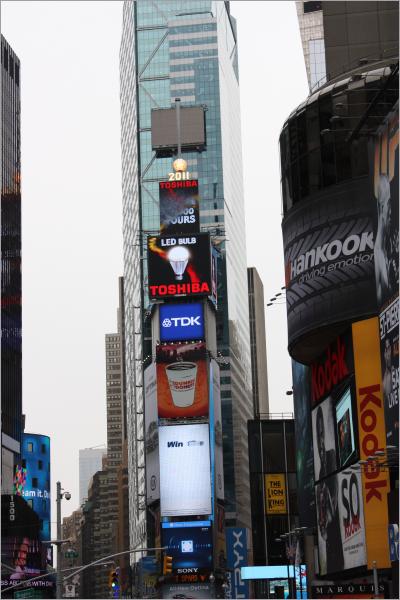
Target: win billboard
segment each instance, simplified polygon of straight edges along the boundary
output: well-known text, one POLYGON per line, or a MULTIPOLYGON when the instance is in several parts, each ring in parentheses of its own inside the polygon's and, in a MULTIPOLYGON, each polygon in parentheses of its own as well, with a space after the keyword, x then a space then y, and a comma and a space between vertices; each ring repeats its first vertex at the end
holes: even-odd
POLYGON ((191 425, 177 425, 163 426, 159 428, 160 476, 160 488, 161 516, 209 515, 212 511, 211 502, 210 446, 208 424, 195 424, 191 425))

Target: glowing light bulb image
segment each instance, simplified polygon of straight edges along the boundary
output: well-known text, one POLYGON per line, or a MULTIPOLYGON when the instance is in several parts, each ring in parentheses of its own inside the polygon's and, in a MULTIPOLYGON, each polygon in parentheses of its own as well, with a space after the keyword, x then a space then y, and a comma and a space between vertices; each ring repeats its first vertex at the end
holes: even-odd
POLYGON ((174 272, 176 281, 182 280, 184 271, 185 271, 188 262, 189 256, 189 252, 187 248, 181 246, 177 246, 172 248, 168 253, 167 257, 174 272))

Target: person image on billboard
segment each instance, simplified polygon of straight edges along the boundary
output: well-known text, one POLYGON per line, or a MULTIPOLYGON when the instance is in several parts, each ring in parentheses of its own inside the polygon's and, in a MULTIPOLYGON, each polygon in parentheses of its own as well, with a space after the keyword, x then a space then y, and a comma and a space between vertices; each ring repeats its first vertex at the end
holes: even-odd
POLYGON ((378 305, 380 306, 398 290, 399 280, 398 250, 399 236, 399 231, 392 217, 392 213, 391 192, 389 179, 386 174, 381 174, 379 179, 377 204, 378 216, 377 230, 374 249, 374 255, 376 282, 378 305))
POLYGON ((341 528, 338 501, 338 489, 337 476, 335 475, 326 479, 321 483, 316 486, 317 524, 318 526, 318 539, 320 566, 320 574, 322 575, 343 570, 344 564, 344 560, 341 533, 341 528))
POLYGON ((342 396, 336 407, 337 434, 339 455, 340 459, 340 466, 344 466, 349 460, 355 450, 351 403, 351 393, 349 388, 342 396))
POLYGON ((316 481, 324 478, 331 473, 336 470, 337 465, 336 456, 336 451, 334 445, 334 440, 333 429, 330 417, 331 400, 329 397, 325 402, 325 412, 329 420, 328 425, 325 424, 324 413, 322 406, 318 406, 315 412, 315 424, 314 439, 317 449, 317 455, 314 448, 315 466, 315 471, 316 481), (334 447, 327 449, 328 444, 334 447))

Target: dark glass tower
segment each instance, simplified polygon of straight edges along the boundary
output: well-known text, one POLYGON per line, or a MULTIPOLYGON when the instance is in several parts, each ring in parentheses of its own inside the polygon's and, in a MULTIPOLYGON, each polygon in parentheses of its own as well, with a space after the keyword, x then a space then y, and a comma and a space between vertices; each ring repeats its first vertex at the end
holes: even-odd
POLYGON ((1 36, 2 98, 2 172, 1 195, 1 258, 2 262, 1 293, 2 308, 1 319, 2 332, 1 357, 2 381, 1 385, 2 403, 1 431, 2 435, 2 493, 12 493, 12 488, 15 462, 19 459, 21 447, 22 427, 22 346, 21 297, 21 201, 20 178, 20 61, 3 36, 1 36))

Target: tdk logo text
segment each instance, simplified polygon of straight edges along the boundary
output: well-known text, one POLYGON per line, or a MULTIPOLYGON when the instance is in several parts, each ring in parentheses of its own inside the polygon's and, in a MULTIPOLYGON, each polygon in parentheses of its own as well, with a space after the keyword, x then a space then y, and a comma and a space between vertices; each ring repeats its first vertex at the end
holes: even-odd
POLYGON ((178 341, 199 340, 204 338, 204 325, 203 306, 201 302, 196 303, 182 304, 166 304, 160 305, 160 341, 165 342, 178 341))
POLYGON ((180 327, 196 326, 194 325, 201 326, 200 316, 195 317, 178 317, 169 319, 167 318, 162 321, 162 326, 168 328, 173 326, 177 327, 182 326, 180 327))

